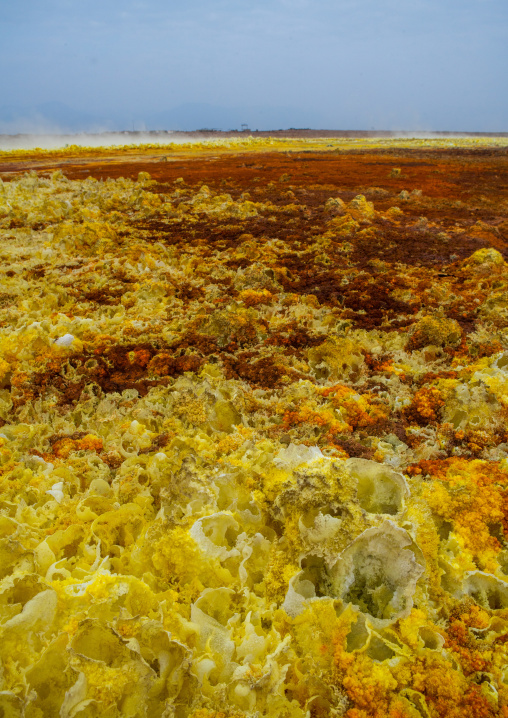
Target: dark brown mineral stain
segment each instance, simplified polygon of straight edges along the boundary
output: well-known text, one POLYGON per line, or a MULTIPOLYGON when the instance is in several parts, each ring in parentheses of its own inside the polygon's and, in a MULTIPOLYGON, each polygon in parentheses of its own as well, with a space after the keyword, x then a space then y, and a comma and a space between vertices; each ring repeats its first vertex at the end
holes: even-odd
POLYGON ((140 449, 139 452, 141 454, 146 454, 158 451, 166 446, 169 442, 171 437, 168 433, 161 433, 153 439, 151 445, 144 449, 140 449))
POLYGON ((372 459, 374 455, 375 451, 352 437, 337 437, 333 441, 334 445, 342 449, 347 453, 349 457, 355 457, 368 459, 372 459))
POLYGON ((128 344, 126 345, 114 345, 106 349, 84 352, 58 362, 51 362, 50 368, 34 372, 13 397, 16 407, 24 403, 26 396, 36 397, 45 395, 49 391, 56 392, 59 406, 72 405, 79 401, 85 387, 96 387, 100 393, 122 392, 126 389, 135 389, 141 396, 145 396, 151 387, 168 384, 171 378, 189 371, 196 373, 205 361, 196 354, 179 356, 163 351, 158 353, 158 348, 149 344, 128 344), (66 377, 67 365, 73 370, 74 380, 69 382, 66 377))
POLYGON ((95 289, 87 292, 82 295, 85 300, 102 305, 116 305, 120 304, 121 298, 126 291, 126 289, 114 289, 106 287, 107 288, 95 289))

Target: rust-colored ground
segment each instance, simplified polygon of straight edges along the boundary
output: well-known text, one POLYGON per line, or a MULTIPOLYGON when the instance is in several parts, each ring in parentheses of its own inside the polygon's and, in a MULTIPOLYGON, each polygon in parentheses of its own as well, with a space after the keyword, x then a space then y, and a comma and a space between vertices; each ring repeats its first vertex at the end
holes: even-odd
MULTIPOLYGON (((69 179, 83 179, 89 176, 101 179, 124 177, 135 179, 141 171, 149 172, 154 180, 162 184, 153 191, 164 192, 180 177, 186 185, 195 186, 204 183, 213 190, 227 192, 235 199, 247 191, 257 203, 268 200, 279 205, 288 203, 288 191, 295 194, 294 200, 308 209, 296 227, 270 225, 270 235, 284 240, 289 249, 316 233, 324 228, 323 204, 338 193, 345 202, 362 193, 375 203, 376 210, 383 211, 401 203, 397 195, 404 190, 422 190, 420 200, 403 203, 404 219, 395 230, 391 226, 386 240, 380 244, 362 241, 351 259, 362 264, 376 258, 426 266, 449 264, 451 254, 462 258, 485 246, 495 246, 504 256, 508 257, 508 232, 506 208, 501 206, 508 200, 508 149, 484 149, 401 149, 373 151, 289 152, 216 154, 211 150, 198 156, 173 155, 170 159, 161 150, 150 154, 132 154, 128 156, 77 160, 54 157, 47 161, 39 159, 0 162, 0 177, 6 181, 34 168, 40 174, 60 168, 69 179), (423 215, 431 222, 453 231, 449 242, 443 243, 411 227, 423 215), (477 230, 472 237, 467 231, 479 221, 489 226, 483 229, 494 236, 483 237, 477 230), (402 170, 398 176, 392 176, 394 167, 402 170)), ((202 229, 212 242, 223 241, 235 244, 235 230, 219 238, 207 222, 202 229)), ((246 227, 244 222, 238 231, 260 236, 268 226, 261 219, 246 227)), ((189 239, 179 233, 181 242, 189 239)))

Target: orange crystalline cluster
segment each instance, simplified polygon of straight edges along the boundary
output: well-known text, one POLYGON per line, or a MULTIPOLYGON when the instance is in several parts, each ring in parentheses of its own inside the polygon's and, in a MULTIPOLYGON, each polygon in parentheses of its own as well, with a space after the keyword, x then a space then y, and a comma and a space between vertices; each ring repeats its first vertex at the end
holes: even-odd
POLYGON ((263 304, 270 304, 272 298, 272 294, 267 290, 265 289, 261 291, 249 290, 245 290, 239 293, 238 297, 247 307, 263 304))
POLYGON ((438 389, 434 387, 428 388, 424 387, 414 393, 413 399, 412 408, 420 422, 430 423, 439 419, 439 410, 445 403, 438 389))
POLYGON ((52 449, 55 456, 60 459, 67 459, 70 453, 75 451, 84 450, 100 452, 103 450, 103 440, 100 438, 91 434, 87 434, 82 439, 65 438, 59 439, 54 442, 52 446, 52 449))

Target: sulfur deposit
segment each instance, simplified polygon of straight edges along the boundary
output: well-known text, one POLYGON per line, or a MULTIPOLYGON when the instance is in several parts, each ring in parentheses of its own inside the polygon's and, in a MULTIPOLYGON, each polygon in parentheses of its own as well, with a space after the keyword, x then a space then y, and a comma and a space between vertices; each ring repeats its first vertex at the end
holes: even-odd
POLYGON ((492 718, 508 714, 508 194, 488 182, 508 174, 506 153, 421 149, 392 155, 290 151, 240 153, 145 162, 17 168, 0 180, 0 716, 34 718, 492 718))

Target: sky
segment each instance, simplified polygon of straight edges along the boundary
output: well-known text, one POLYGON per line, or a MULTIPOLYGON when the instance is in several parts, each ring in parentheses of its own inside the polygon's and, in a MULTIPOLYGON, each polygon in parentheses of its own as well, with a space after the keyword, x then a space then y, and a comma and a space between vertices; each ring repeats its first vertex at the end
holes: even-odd
POLYGON ((0 0, 0 132, 27 130, 31 122, 74 129, 195 129, 212 126, 221 129, 238 129, 241 122, 256 130, 307 126, 316 129, 488 131, 508 131, 508 0, 106 0, 0 0))

